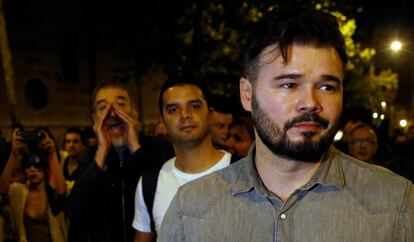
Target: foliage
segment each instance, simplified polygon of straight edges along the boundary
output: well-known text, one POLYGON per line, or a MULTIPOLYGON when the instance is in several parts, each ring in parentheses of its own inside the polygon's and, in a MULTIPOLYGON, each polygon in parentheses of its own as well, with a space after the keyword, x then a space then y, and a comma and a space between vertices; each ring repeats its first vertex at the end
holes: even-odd
MULTIPOLYGON (((376 49, 367 47, 354 40, 354 35, 357 29, 355 15, 360 14, 363 10, 358 4, 358 0, 351 0, 344 2, 325 0, 299 1, 253 1, 249 0, 239 1, 228 1, 212 0, 207 2, 201 1, 196 1, 187 6, 187 12, 178 20, 179 30, 176 34, 182 45, 177 52, 179 57, 174 72, 184 74, 190 70, 191 74, 197 77, 203 77, 211 73, 235 76, 242 74, 242 49, 244 42, 244 35, 250 24, 257 21, 268 11, 272 10, 276 5, 293 4, 299 4, 303 5, 310 4, 320 11, 328 11, 337 17, 341 31, 345 38, 346 50, 349 60, 346 66, 345 95, 347 101, 344 105, 362 105, 373 110, 377 106, 387 90, 398 88, 398 76, 390 71, 381 71, 376 75, 373 58, 376 53, 376 49)), ((238 78, 232 78, 221 82, 208 80, 212 87, 218 93, 233 95, 238 95, 238 78)))

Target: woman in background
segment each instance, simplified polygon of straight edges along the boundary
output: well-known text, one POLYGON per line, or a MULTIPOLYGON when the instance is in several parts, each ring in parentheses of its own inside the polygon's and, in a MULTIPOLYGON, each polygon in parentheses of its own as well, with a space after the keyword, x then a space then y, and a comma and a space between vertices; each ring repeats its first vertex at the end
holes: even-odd
POLYGON ((66 187, 64 178, 59 161, 55 143, 48 132, 41 129, 31 132, 25 133, 19 130, 14 130, 12 140, 12 150, 6 165, 0 178, 0 193, 9 199, 11 221, 20 242, 67 242, 67 230, 63 215, 66 187), (20 167, 26 179, 26 184, 12 182, 12 174, 20 167), (53 184, 49 183, 50 174, 53 176, 53 184), (53 167, 53 173, 49 174, 49 167, 53 167))

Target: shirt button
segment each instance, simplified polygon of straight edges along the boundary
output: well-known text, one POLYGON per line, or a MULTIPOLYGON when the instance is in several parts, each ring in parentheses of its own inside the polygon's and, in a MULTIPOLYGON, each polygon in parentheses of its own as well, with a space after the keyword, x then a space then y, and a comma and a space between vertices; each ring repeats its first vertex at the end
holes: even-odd
POLYGON ((287 215, 283 213, 280 215, 280 217, 282 220, 286 219, 287 215))

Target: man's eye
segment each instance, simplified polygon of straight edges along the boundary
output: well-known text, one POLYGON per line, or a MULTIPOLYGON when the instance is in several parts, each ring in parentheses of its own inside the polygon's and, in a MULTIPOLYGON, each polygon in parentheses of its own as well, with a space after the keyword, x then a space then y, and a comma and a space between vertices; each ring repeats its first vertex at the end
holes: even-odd
POLYGON ((118 102, 118 105, 122 107, 125 107, 126 105, 126 103, 124 102, 118 102))
POLYGON ((281 87, 285 89, 291 89, 297 86, 297 84, 295 83, 284 83, 286 84, 282 84, 281 87))
POLYGON ((172 108, 168 108, 167 111, 167 113, 172 114, 176 112, 177 110, 177 108, 173 107, 172 108))
POLYGON ((338 89, 334 86, 332 85, 323 85, 319 87, 321 88, 319 89, 326 91, 334 91, 338 89))
POLYGON ((201 108, 201 104, 197 103, 193 103, 195 104, 192 104, 192 108, 197 110, 201 108))
POLYGON ((235 135, 234 137, 235 141, 240 142, 242 141, 242 139, 239 135, 235 135))
POLYGON ((97 108, 98 111, 102 111, 106 108, 106 104, 100 104, 102 105, 98 105, 97 108))

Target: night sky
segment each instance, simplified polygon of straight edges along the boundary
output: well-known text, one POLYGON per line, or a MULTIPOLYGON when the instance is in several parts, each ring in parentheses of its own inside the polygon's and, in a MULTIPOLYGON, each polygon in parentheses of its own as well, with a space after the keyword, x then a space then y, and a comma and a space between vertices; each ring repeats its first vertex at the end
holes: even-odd
POLYGON ((408 106, 413 105, 414 75, 413 71, 414 67, 413 63, 414 53, 414 16, 412 13, 411 1, 405 0, 396 0, 392 1, 363 1, 363 11, 357 17, 357 29, 356 38, 367 47, 371 46, 378 50, 374 60, 377 70, 390 68, 399 74, 399 90, 396 102, 398 104, 408 106), (389 50, 389 44, 393 39, 398 39, 404 44, 402 52, 397 54, 393 53, 389 50))
MULTIPOLYGON (((145 2, 141 1, 97 1, 65 0, 61 1, 43 0, 38 1, 20 0, 3 0, 7 17, 10 43, 12 48, 28 48, 35 44, 38 48, 51 49, 56 48, 63 39, 68 41, 78 35, 80 43, 89 44, 106 44, 114 42, 124 42, 127 49, 123 51, 127 55, 133 51, 127 48, 141 48, 143 60, 157 60, 161 58, 169 59, 169 50, 164 45, 151 46, 151 43, 159 43, 160 39, 167 41, 172 38, 163 35, 164 30, 173 28, 177 17, 183 10, 182 6, 189 1, 168 1, 154 0, 145 2), (165 56, 145 51, 156 49, 165 56), (142 45, 127 44, 135 41, 142 45)), ((414 54, 414 42, 410 41, 414 38, 414 18, 411 12, 411 2, 407 0, 381 1, 353 1, 362 6, 364 10, 355 16, 357 20, 357 28, 356 39, 368 47, 371 46, 377 49, 377 55, 374 61, 378 68, 391 68, 400 74, 400 90, 397 102, 402 103, 412 103, 412 97, 414 77, 410 70, 414 68, 412 61, 414 54), (405 45, 405 51, 398 56, 392 56, 387 49, 392 38, 400 38, 405 45)))

